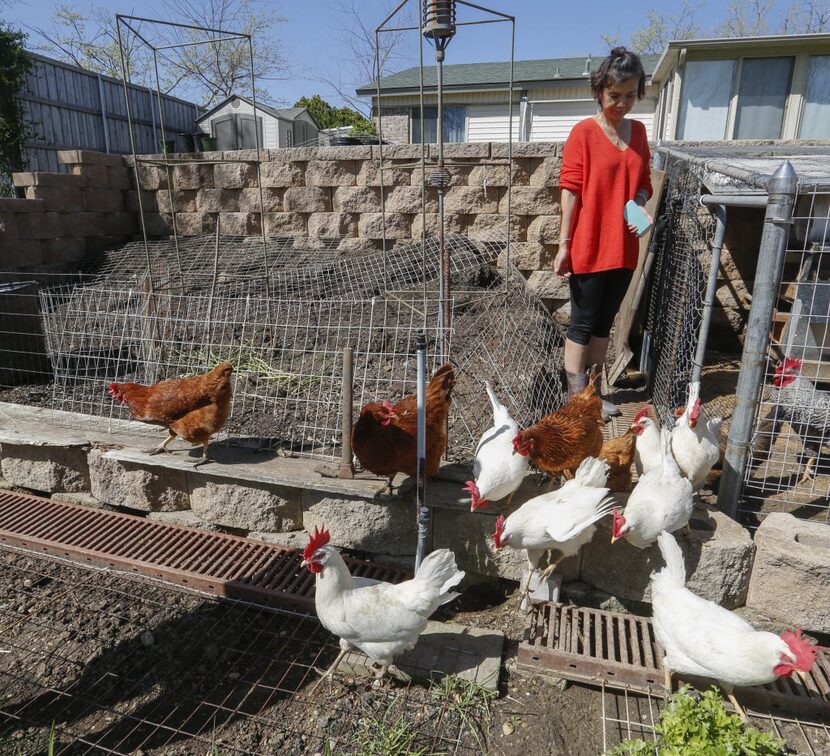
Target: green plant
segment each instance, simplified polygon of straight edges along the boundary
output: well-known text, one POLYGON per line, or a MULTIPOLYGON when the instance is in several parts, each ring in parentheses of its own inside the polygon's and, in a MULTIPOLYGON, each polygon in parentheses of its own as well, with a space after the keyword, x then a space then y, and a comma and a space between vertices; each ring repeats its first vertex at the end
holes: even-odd
POLYGON ((404 719, 403 715, 399 715, 394 721, 388 722, 386 718, 382 719, 369 718, 364 720, 362 729, 357 736, 357 746, 356 753, 360 756, 442 756, 436 753, 415 745, 417 734, 404 719))
POLYGON ((22 48, 26 38, 26 34, 0 22, 0 196, 13 196, 13 186, 11 182, 11 173, 23 167, 22 146, 26 130, 23 120, 23 113, 19 95, 25 83, 26 76, 32 65, 30 55, 22 48))
POLYGON ((785 744, 782 740, 743 723, 737 715, 726 712, 720 692, 713 687, 698 697, 694 696, 690 687, 684 686, 672 696, 670 703, 660 714, 659 722, 655 726, 656 742, 648 742, 641 740, 626 740, 610 752, 607 756, 644 756, 658 753, 662 756, 697 756, 702 753, 711 756, 778 756, 785 752, 785 744))
POLYGON ((432 683, 430 687, 430 694, 432 698, 444 701, 449 710, 454 711, 462 720, 472 733, 481 752, 485 752, 484 736, 490 725, 490 704, 498 696, 497 692, 486 688, 478 684, 453 675, 447 675, 432 683))

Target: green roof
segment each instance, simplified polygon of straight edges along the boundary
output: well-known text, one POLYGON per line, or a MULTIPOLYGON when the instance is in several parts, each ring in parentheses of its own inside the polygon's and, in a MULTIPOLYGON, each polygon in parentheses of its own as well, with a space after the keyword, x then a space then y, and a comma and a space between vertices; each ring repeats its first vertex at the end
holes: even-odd
MULTIPOLYGON (((571 57, 567 58, 515 61, 513 75, 514 84, 554 81, 562 79, 584 79, 587 57, 571 57)), ((501 85, 507 86, 509 79, 509 62, 500 62, 444 65, 443 70, 444 86, 448 88, 462 88, 477 87, 490 88, 501 85)), ((401 91, 418 89, 420 85, 419 67, 415 66, 381 78, 382 91, 394 90, 401 91)), ((424 67, 424 86, 433 87, 437 85, 437 67, 424 67)), ((641 59, 647 76, 652 74, 660 55, 641 55, 641 59)), ((376 84, 372 82, 357 88, 357 95, 370 95, 376 93, 376 84)), ((589 70, 594 71, 605 56, 591 56, 589 70)))

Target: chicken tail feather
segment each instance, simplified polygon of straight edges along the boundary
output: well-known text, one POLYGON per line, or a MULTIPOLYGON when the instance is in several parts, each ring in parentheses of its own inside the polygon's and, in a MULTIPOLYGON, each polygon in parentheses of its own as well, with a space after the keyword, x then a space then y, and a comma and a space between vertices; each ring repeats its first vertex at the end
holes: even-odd
POLYGON ((667 581, 674 585, 681 587, 685 587, 686 572, 683 554, 674 537, 666 531, 662 531, 657 539, 658 545, 666 565, 655 577, 656 580, 667 581))
POLYGON ((465 571, 458 570, 453 552, 448 549, 438 549, 424 558, 414 580, 425 582, 439 594, 440 604, 450 600, 445 598, 451 588, 459 583, 465 575, 465 571))
POLYGON ((584 486, 599 488, 605 488, 609 472, 609 467, 606 462, 595 457, 587 457, 582 462, 577 469, 575 474, 574 479, 584 486))

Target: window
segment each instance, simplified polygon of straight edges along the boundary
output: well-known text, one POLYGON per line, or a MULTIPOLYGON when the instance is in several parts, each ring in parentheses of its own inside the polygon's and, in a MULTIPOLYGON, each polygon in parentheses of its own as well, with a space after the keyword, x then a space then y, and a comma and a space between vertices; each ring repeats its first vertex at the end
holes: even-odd
POLYGON ((725 137, 736 60, 713 60, 711 61, 690 61, 686 64, 683 76, 682 95, 676 138, 688 140, 721 140, 725 137))
POLYGON ((794 58, 788 57, 745 59, 742 64, 735 120, 734 139, 777 139, 781 137, 785 103, 789 92, 794 58))
MULTIPOLYGON (((444 142, 461 142, 465 141, 466 106, 444 106, 443 110, 443 136, 444 142)), ((437 107, 424 107, 424 143, 437 143, 437 107)), ((420 118, 420 108, 413 108, 411 116, 411 143, 421 143, 420 129, 421 125, 420 118)))
POLYGON ((810 56, 804 98, 804 105, 799 133, 799 138, 830 138, 830 56, 810 56))

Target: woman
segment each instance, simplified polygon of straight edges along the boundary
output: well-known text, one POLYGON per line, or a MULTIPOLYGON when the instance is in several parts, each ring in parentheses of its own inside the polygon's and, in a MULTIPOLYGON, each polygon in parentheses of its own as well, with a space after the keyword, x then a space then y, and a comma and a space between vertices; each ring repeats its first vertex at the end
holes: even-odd
MULTIPOLYGON (((571 300, 571 319, 565 346, 565 366, 570 396, 587 385, 586 366, 604 363, 611 327, 638 262, 639 245, 636 226, 626 224, 623 215, 625 203, 632 199, 642 207, 651 195, 650 156, 645 127, 641 122, 624 118, 645 91, 645 74, 639 57, 622 47, 616 47, 591 76, 591 86, 600 111, 574 127, 565 144, 560 179, 562 212, 559 250, 554 260, 555 273, 569 280, 571 300)), ((604 399, 603 412, 606 419, 619 413, 619 409, 604 399)))

